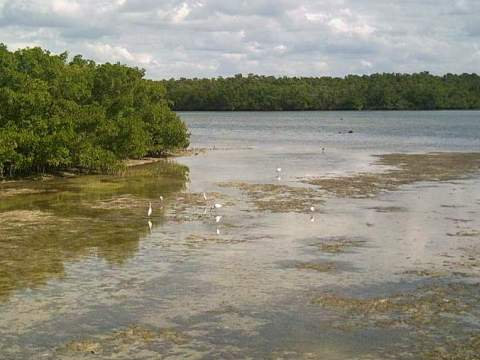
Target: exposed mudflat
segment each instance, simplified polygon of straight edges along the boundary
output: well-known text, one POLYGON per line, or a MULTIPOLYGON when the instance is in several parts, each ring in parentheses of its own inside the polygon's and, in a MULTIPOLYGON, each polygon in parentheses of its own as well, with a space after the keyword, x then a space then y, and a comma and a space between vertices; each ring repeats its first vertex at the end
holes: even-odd
POLYGON ((392 154, 378 155, 375 164, 381 167, 389 167, 385 170, 378 169, 378 172, 363 172, 347 176, 311 179, 304 181, 310 184, 319 186, 324 190, 342 197, 372 197, 383 191, 393 191, 402 186, 424 181, 447 181, 463 179, 480 171, 480 153, 430 153, 428 154, 392 154))
MULTIPOLYGON (((5 359, 76 359, 225 358, 306 359, 478 359, 480 323, 480 154, 466 153, 390 154, 361 158, 360 163, 340 162, 338 173, 322 177, 309 176, 301 159, 299 169, 283 165, 283 179, 276 178, 275 166, 266 171, 260 165, 249 178, 243 177, 245 170, 230 157, 250 163, 259 156, 255 149, 243 148, 236 153, 219 147, 203 156, 183 158, 180 163, 165 160, 128 169, 120 176, 86 176, 1 184, 0 189, 0 352, 5 359), (152 215, 146 214, 151 203, 152 215)), ((329 161, 329 154, 320 153, 318 170, 329 161)), ((310 158, 316 152, 294 154, 292 159, 310 158)))

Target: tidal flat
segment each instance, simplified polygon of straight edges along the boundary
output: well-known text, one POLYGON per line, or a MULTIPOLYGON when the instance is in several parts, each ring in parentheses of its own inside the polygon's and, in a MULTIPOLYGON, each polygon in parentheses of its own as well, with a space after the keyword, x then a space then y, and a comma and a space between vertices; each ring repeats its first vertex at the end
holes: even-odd
POLYGON ((0 183, 0 359, 90 359, 209 358, 324 359, 478 359, 480 323, 480 155, 471 149, 440 151, 443 147, 401 153, 398 148, 361 152, 340 147, 345 138, 332 138, 324 154, 314 145, 281 144, 282 131, 276 145, 240 144, 220 138, 203 138, 193 122, 194 141, 199 148, 216 149, 191 156, 132 167, 120 176, 89 176, 0 183), (282 175, 279 181, 275 168, 282 166, 282 175), (152 203, 152 216, 147 216, 148 203, 152 203))

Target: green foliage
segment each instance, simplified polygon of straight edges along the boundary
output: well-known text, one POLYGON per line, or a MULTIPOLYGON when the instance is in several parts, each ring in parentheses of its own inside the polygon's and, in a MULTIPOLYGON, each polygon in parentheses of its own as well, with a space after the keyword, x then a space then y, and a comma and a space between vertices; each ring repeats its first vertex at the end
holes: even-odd
POLYGON ((160 83, 144 79, 144 71, 119 64, 106 64, 98 65, 77 55, 69 63, 67 54, 53 55, 39 48, 24 49, 12 53, 0 43, 0 177, 76 168, 86 171, 112 171, 118 169, 122 159, 161 154, 174 149, 187 147, 189 143, 189 134, 186 126, 176 114, 171 111, 164 86, 160 83))
POLYGON ((318 78, 294 78, 251 75, 246 76, 238 75, 228 78, 166 80, 162 82, 168 90, 168 97, 174 104, 174 110, 212 110, 237 111, 254 110, 260 111, 271 110, 423 110, 446 109, 480 109, 480 76, 471 74, 436 76, 425 72, 416 74, 375 74, 368 76, 356 76, 350 75, 343 78, 324 77, 318 78))

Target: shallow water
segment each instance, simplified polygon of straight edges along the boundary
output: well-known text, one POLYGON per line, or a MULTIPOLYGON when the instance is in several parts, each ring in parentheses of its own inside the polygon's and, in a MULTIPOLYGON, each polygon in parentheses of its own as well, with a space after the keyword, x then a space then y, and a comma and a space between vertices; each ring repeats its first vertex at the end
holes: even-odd
POLYGON ((480 272, 480 174, 477 170, 448 181, 420 181, 368 198, 339 198, 302 182, 306 179, 385 170, 373 164, 375 154, 443 151, 472 152, 480 151, 480 112, 397 112, 329 113, 182 113, 192 131, 192 146, 211 149, 199 155, 132 169, 122 177, 94 176, 36 182, 5 183, 0 186, 0 359, 70 359, 229 358, 340 359, 431 358, 478 349, 472 339, 480 330, 479 278, 480 272), (214 222, 216 213, 208 208, 215 202, 223 203, 221 223, 214 222), (148 202, 152 202, 153 214, 149 220, 146 215, 148 202), (252 198, 249 185, 262 189, 252 198), (281 179, 277 179, 277 166, 282 167, 281 179), (311 214, 309 199, 316 208, 311 214), (466 350, 458 350, 455 345, 462 344, 466 350), (231 184, 245 184, 243 190, 231 184), (304 190, 315 189, 315 196, 304 190))

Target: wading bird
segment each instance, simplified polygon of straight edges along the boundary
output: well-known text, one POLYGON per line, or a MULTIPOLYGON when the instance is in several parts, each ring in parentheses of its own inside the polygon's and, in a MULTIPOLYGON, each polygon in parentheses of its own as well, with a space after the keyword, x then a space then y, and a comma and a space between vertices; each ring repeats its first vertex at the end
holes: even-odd
POLYGON ((282 169, 281 167, 277 167, 276 170, 277 178, 276 176, 277 181, 281 181, 281 175, 282 169))
POLYGON ((152 213, 152 205, 150 201, 149 203, 149 207, 147 213, 147 217, 150 217, 152 213))
POLYGON ((205 192, 202 193, 204 194, 202 194, 205 201, 207 200, 207 197, 205 192))
POLYGON ((310 209, 311 212, 314 212, 315 211, 315 207, 313 206, 311 206, 310 209))

